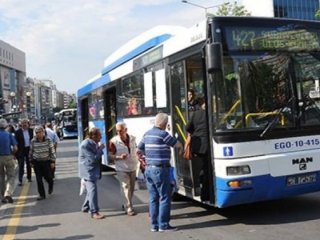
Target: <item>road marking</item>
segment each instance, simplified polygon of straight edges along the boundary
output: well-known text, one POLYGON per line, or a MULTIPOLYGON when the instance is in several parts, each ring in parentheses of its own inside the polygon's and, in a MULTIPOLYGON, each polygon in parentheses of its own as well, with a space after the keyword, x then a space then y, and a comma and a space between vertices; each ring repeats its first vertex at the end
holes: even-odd
POLYGON ((2 240, 14 240, 17 228, 19 224, 21 216, 22 211, 24 206, 26 202, 28 192, 30 187, 30 183, 28 183, 24 185, 21 191, 19 198, 18 198, 12 215, 10 219, 4 236, 2 240))

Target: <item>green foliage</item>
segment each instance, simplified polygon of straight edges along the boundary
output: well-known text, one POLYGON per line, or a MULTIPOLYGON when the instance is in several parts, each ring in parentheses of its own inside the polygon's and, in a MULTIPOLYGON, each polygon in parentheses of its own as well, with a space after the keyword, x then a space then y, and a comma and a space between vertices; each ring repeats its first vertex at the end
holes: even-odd
POLYGON ((77 108, 77 103, 73 100, 69 103, 68 108, 77 108))
POLYGON ((231 80, 236 79, 236 74, 234 73, 230 73, 226 75, 225 78, 230 81, 233 81, 231 80))
POLYGON ((237 2, 232 3, 234 4, 230 3, 225 3, 220 6, 216 14, 213 14, 213 16, 251 16, 251 14, 248 10, 247 11, 243 5, 238 5, 237 2))
POLYGON ((320 10, 319 8, 315 15, 317 18, 320 18, 320 10))

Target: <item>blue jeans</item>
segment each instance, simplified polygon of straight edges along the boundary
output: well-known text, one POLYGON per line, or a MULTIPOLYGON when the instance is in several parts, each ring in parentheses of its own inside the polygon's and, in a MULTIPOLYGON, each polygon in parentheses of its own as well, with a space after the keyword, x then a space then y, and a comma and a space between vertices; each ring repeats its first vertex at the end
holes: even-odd
POLYGON ((148 191, 149 192, 150 212, 151 222, 152 228, 158 228, 165 229, 169 224, 170 219, 171 201, 171 195, 170 172, 170 168, 152 167, 147 167, 145 173, 148 191))
POLYGON ((84 202, 82 206, 82 210, 90 210, 91 214, 93 214, 99 212, 98 201, 98 197, 97 186, 96 181, 93 181, 85 180, 86 193, 86 197, 84 202))

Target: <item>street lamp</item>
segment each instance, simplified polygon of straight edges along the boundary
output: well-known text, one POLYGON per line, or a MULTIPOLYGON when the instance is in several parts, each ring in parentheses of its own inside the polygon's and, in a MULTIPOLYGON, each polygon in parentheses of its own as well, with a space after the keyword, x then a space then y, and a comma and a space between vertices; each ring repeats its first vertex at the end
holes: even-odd
POLYGON ((12 91, 11 93, 10 91, 10 95, 13 99, 16 95, 16 93, 12 91))
POLYGON ((197 4, 194 3, 186 0, 182 0, 182 3, 184 3, 197 7, 201 8, 205 10, 205 15, 207 18, 208 14, 208 9, 218 7, 223 5, 227 5, 230 3, 228 2, 225 3, 212 6, 209 6, 207 7, 197 4))
POLYGON ((30 99, 32 94, 32 92, 28 91, 26 93, 26 105, 27 117, 28 119, 30 114, 31 116, 31 103, 30 99))
POLYGON ((11 104, 11 108, 13 112, 15 111, 16 107, 15 102, 15 98, 16 94, 13 90, 11 93, 10 91, 11 104))

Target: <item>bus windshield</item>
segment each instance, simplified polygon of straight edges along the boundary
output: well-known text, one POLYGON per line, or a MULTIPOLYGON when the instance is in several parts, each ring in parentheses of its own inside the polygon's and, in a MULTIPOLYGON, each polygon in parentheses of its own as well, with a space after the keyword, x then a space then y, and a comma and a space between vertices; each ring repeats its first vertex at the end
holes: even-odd
POLYGON ((320 69, 320 33, 312 30, 307 31, 300 26, 296 29, 292 25, 272 28, 240 28, 236 29, 232 28, 225 30, 225 47, 228 49, 223 59, 224 63, 224 78, 220 78, 222 83, 216 84, 216 94, 214 98, 214 111, 217 117, 215 126, 217 130, 230 131, 245 129, 264 129, 271 123, 277 128, 293 128, 320 125, 320 91, 319 87, 320 69))
POLYGON ((77 109, 73 108, 75 109, 64 109, 60 111, 57 115, 58 119, 57 118, 58 131, 59 137, 63 139, 64 138, 78 137, 77 118, 77 109))
POLYGON ((66 126, 77 125, 77 122, 76 109, 69 109, 67 110, 62 110, 60 113, 60 120, 61 126, 66 126))

